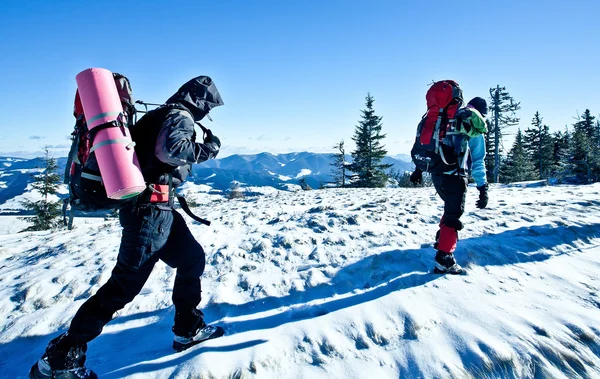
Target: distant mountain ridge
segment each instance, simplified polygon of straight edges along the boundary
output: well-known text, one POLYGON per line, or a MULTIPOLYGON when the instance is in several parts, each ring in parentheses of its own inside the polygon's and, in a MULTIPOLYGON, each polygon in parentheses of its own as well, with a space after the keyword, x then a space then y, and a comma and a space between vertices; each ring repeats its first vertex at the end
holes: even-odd
MULTIPOLYGON (((212 160, 195 165, 193 170, 194 182, 202 184, 213 184, 214 189, 226 189, 230 184, 232 179, 249 186, 269 185, 278 188, 291 184, 297 184, 300 178, 304 178, 311 187, 315 188, 324 183, 331 181, 332 162, 333 162, 332 154, 304 152, 281 154, 264 153, 249 155, 233 155, 220 159, 212 160)), ((394 169, 401 172, 412 170, 412 162, 386 156, 382 162, 392 164, 394 169)), ((351 157, 347 155, 347 160, 351 162, 351 157)))
MULTIPOLYGON (((304 178, 311 187, 316 188, 322 183, 330 183, 333 158, 331 154, 303 152, 280 154, 265 153, 246 155, 233 155, 219 159, 207 161, 193 166, 192 174, 189 180, 199 184, 206 184, 217 190, 223 191, 228 189, 233 181, 239 182, 242 187, 254 187, 269 186, 282 190, 290 190, 290 184, 297 185, 300 179, 304 178)), ((32 174, 38 169, 44 166, 41 158, 28 159, 5 157, 0 157, 0 205, 17 196, 22 195, 33 180, 32 174)), ((394 169, 401 172, 413 170, 409 155, 400 155, 393 157, 386 157, 382 162, 392 164, 394 169)), ((58 174, 63 175, 67 158, 58 158, 58 174)), ((347 156, 349 162, 351 157, 347 156)))

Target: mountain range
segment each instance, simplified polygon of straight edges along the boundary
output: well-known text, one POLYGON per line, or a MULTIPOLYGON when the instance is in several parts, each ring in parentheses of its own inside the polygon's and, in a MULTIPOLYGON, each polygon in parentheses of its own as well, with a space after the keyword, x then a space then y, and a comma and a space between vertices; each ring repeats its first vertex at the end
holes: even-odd
MULTIPOLYGON (((240 183, 240 187, 256 187, 269 186, 282 190, 289 190, 292 185, 297 185, 302 177, 310 187, 317 188, 322 184, 331 181, 331 172, 333 159, 331 154, 304 152, 281 154, 265 153, 249 155, 233 155, 219 159, 207 161, 193 166, 192 174, 189 180, 197 184, 206 184, 219 191, 226 191, 234 181, 240 183)), ((27 191, 27 187, 33 180, 33 174, 39 172, 44 165, 43 158, 26 159, 6 157, 0 157, 0 205, 22 194, 27 191)), ((384 158, 383 163, 392 164, 394 169, 400 172, 412 170, 412 164, 409 155, 398 155, 384 158)), ((59 175, 63 175, 67 159, 63 157, 57 159, 59 175)), ((351 162, 351 157, 347 155, 347 160, 351 162)))

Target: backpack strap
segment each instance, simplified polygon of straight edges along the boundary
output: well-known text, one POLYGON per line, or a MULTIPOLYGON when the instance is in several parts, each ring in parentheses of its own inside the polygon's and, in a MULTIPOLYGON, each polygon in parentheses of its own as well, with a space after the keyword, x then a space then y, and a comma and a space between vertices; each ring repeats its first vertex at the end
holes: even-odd
POLYGON ((177 196, 177 199, 185 213, 190 217, 195 220, 201 223, 202 224, 209 226, 211 225, 211 222, 207 220, 201 218, 193 214, 190 209, 186 200, 183 196, 177 196))
POLYGON ((191 211, 187 202, 184 196, 175 196, 175 191, 173 187, 173 177, 171 173, 168 174, 169 192, 169 206, 173 207, 174 203, 174 198, 176 197, 182 209, 188 216, 204 225, 210 226, 211 222, 197 216, 191 211))

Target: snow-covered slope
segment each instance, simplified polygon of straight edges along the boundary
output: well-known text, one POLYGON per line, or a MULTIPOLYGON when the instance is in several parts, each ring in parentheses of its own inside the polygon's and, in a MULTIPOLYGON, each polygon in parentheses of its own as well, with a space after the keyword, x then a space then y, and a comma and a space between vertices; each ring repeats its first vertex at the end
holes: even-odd
MULTIPOLYGON (((208 321, 224 325, 227 335, 178 354, 170 350, 173 310, 170 299, 175 272, 160 262, 140 295, 108 325, 102 335, 89 344, 88 365, 103 378, 265 378, 598 377, 600 370, 600 184, 584 186, 492 186, 489 209, 475 210, 475 189, 469 191, 457 259, 469 268, 466 276, 437 276, 431 273, 433 253, 431 246, 442 207, 432 188, 419 189, 333 190, 282 192, 239 200, 216 198, 197 207, 195 212, 213 221, 211 228, 190 222, 191 230, 207 250, 207 268, 204 276, 202 308, 208 321)), ((65 330, 79 305, 108 279, 117 254, 120 230, 116 220, 91 224, 77 223, 74 231, 24 233, 0 236, 0 378, 24 377, 50 338, 65 330)))

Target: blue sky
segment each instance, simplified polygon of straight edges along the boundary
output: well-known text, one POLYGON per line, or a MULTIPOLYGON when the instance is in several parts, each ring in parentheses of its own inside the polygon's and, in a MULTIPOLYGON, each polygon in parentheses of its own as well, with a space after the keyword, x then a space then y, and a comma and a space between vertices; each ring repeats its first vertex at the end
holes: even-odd
POLYGON ((521 127, 527 127, 537 109, 553 131, 562 129, 587 107, 596 115, 600 114, 599 1, 426 1, 257 0, 181 1, 45 1, 3 0, 0 6, 0 155, 35 155, 43 145, 53 146, 55 155, 64 156, 73 124, 72 109, 76 74, 89 67, 101 67, 127 75, 131 81, 136 99, 162 103, 183 83, 199 74, 212 76, 226 104, 212 112, 214 122, 208 125, 223 141, 223 156, 233 153, 307 151, 330 152, 332 145, 343 138, 352 150, 351 137, 368 91, 374 96, 376 113, 383 117, 383 129, 387 136, 385 143, 390 155, 409 152, 416 126, 425 109, 424 95, 431 80, 454 79, 460 83, 466 98, 488 95, 489 88, 501 84, 522 104, 521 127))

